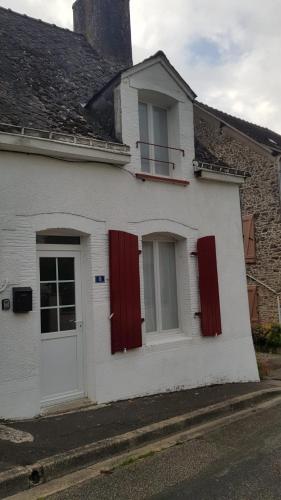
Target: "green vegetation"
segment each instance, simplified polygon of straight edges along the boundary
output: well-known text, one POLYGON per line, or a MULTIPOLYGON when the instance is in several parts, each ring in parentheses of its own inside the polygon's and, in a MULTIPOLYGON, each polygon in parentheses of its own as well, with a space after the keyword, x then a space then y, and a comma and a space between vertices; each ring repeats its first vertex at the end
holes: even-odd
POLYGON ((264 324, 262 325, 258 325, 252 329, 253 339, 255 345, 256 351, 266 352, 270 352, 274 353, 281 348, 281 324, 264 324))

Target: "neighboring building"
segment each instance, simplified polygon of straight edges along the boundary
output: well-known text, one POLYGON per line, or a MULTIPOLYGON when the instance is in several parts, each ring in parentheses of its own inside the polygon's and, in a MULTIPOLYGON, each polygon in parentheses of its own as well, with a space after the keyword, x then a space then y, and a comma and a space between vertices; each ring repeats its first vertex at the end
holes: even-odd
POLYGON ((280 179, 281 165, 281 136, 272 131, 237 118, 200 103, 195 104, 195 134, 204 146, 221 160, 233 168, 237 168, 249 172, 250 176, 246 183, 241 187, 241 200, 244 230, 245 259, 247 267, 249 300, 252 324, 280 322, 281 270, 281 187, 280 179))
POLYGON ((240 210, 239 187, 245 180, 245 172, 227 168, 199 142, 194 141, 194 93, 161 52, 140 64, 132 66, 129 14, 129 0, 78 0, 74 5, 75 27, 85 34, 74 33, 0 8, 0 283, 1 302, 0 319, 0 417, 29 417, 39 414, 41 407, 85 396, 98 403, 161 392, 218 383, 259 380, 250 328, 240 210), (195 176, 193 162, 196 157, 198 164, 195 176))

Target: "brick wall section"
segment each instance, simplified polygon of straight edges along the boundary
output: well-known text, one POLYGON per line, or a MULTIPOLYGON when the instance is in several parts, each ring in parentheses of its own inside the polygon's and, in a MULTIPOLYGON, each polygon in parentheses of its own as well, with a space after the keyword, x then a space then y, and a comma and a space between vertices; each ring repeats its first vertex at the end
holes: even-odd
MULTIPOLYGON (((221 128, 218 120, 210 118, 205 112, 195 108, 195 128, 198 139, 213 153, 220 159, 224 161, 230 166, 249 171, 251 176, 241 189, 241 195, 242 215, 255 214, 256 263, 247 265, 247 273, 264 282, 275 290, 281 291, 281 210, 278 167, 276 158, 258 148, 252 143, 232 133, 225 127, 221 128)), ((277 302, 276 297, 262 286, 258 286, 258 305, 260 322, 278 322, 277 302)), ((248 284, 255 284, 250 279, 248 284)))

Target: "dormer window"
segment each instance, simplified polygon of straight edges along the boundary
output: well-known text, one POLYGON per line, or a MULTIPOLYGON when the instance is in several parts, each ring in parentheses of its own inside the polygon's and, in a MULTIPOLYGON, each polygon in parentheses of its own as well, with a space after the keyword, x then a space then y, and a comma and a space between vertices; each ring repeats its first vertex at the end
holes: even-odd
POLYGON ((140 139, 141 165, 142 172, 149 173, 154 175, 165 176, 171 175, 171 164, 169 160, 168 123, 168 114, 167 109, 144 102, 139 102, 139 117, 140 139))

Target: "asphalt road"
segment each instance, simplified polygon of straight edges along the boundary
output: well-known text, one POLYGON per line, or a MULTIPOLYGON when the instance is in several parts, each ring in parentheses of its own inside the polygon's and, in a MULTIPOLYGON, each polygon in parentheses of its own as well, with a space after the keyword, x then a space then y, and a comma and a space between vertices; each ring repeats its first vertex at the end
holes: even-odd
POLYGON ((121 500, 135 500, 142 499, 165 500, 183 499, 198 500, 261 500, 281 499, 281 405, 248 418, 217 429, 197 439, 182 444, 158 454, 146 458, 138 462, 121 467, 110 475, 105 475, 96 480, 91 481, 82 487, 74 487, 68 492, 50 497, 53 500, 87 499, 104 500, 116 499, 121 500))

